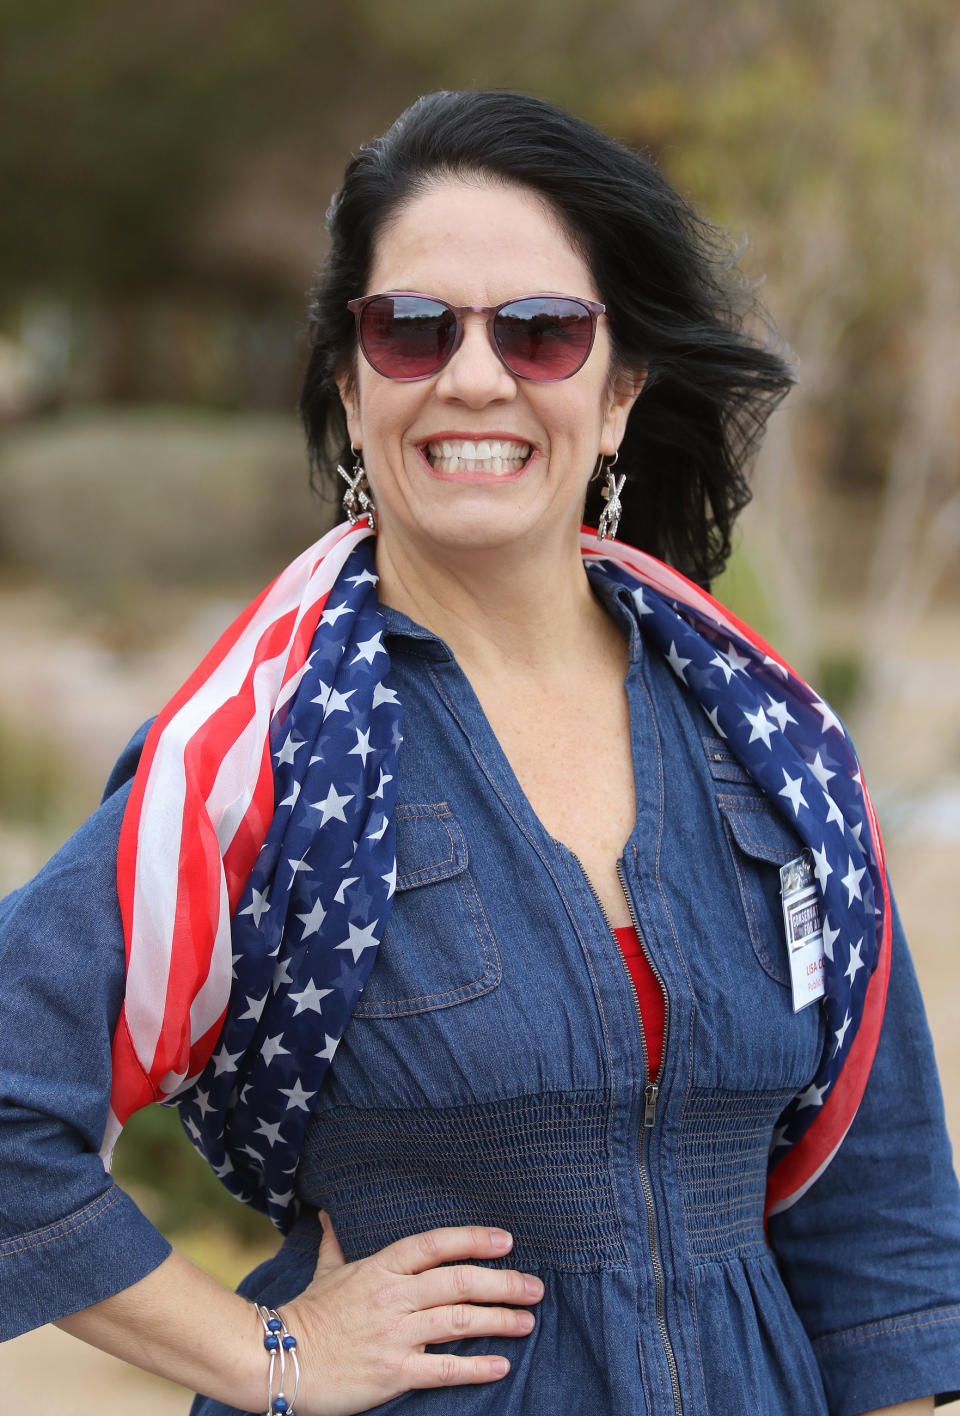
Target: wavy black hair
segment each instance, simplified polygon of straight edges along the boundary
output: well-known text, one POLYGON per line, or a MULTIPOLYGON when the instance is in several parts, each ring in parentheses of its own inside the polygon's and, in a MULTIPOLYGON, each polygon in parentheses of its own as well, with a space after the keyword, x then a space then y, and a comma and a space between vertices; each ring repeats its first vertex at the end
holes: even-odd
MULTIPOLYGON (((759 307, 736 269, 728 241, 676 192, 649 160, 583 121, 540 99, 510 91, 440 92, 422 97, 352 158, 327 214, 331 246, 312 295, 309 320, 309 355, 300 403, 316 485, 323 485, 338 460, 349 466, 349 440, 335 375, 356 359, 355 323, 346 302, 365 293, 377 236, 400 207, 440 179, 490 180, 523 186, 545 199, 588 264, 607 313, 612 345, 612 374, 646 369, 646 383, 629 417, 616 472, 627 473, 619 537, 670 562, 703 586, 720 573, 730 553, 732 524, 750 496, 746 470, 769 416, 794 379, 771 334, 764 342, 744 330, 744 319, 759 307)), ((596 482, 589 487, 585 516, 595 520, 602 507, 596 482)))

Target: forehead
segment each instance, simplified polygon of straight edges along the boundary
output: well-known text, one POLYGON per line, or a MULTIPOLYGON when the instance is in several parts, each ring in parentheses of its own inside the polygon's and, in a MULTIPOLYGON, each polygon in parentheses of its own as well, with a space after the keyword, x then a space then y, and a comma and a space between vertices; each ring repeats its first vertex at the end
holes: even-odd
POLYGON ((589 267, 561 226, 558 216, 540 196, 523 187, 479 180, 439 180, 406 202, 379 234, 373 253, 368 292, 406 289, 437 295, 455 304, 494 304, 521 294, 551 292, 599 298, 589 267))

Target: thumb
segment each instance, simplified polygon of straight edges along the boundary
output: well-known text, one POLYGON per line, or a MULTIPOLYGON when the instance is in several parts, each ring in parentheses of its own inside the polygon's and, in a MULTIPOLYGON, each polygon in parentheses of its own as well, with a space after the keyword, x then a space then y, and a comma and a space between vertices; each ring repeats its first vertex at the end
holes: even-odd
POLYGON ((314 1277, 319 1277, 324 1274, 344 1265, 346 1261, 339 1243, 336 1237, 330 1217, 325 1210, 320 1210, 318 1215, 323 1231, 314 1277))

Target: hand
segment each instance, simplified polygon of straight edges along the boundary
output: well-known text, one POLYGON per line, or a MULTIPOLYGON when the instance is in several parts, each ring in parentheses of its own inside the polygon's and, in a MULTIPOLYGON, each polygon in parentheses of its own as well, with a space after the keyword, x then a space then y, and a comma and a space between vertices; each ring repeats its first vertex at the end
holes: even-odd
POLYGON ((512 1237, 504 1231, 482 1227, 440 1228, 404 1238, 368 1258, 347 1264, 326 1213, 320 1213, 323 1232, 314 1279, 302 1294, 280 1308, 289 1328, 297 1337, 302 1379, 297 1409, 301 1416, 354 1416, 408 1390, 497 1381, 509 1372, 509 1361, 497 1355, 463 1357, 447 1353, 427 1354, 425 1346, 467 1337, 495 1335, 515 1338, 529 1334, 536 1322, 525 1307, 498 1306, 503 1304, 530 1305, 543 1297, 542 1281, 531 1275, 461 1263, 439 1268, 456 1260, 502 1257, 512 1246, 512 1237))

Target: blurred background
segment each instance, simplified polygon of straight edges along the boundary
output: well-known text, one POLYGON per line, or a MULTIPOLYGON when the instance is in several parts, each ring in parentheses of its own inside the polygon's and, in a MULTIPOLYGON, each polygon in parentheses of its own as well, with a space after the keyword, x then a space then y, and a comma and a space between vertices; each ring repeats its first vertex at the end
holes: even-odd
MULTIPOLYGON (((519 87, 560 103, 648 152, 701 210, 733 235, 745 270, 794 353, 800 382, 771 424, 732 566, 719 589, 847 716, 882 814, 893 876, 926 993, 955 1137, 960 1136, 960 1038, 955 1027, 960 850, 960 23, 952 0, 650 0, 353 0, 351 6, 302 0, 172 0, 149 8, 113 0, 7 0, 0 23, 5 119, 0 155, 0 741, 0 893, 24 881, 96 804, 109 766, 136 726, 162 704, 242 603, 334 518, 334 508, 311 495, 295 412, 307 289, 324 249, 323 214, 348 156, 420 93, 440 87, 519 87)), ((117 1172, 162 1229, 231 1283, 273 1244, 270 1226, 222 1193, 178 1132, 175 1116, 156 1109, 133 1122, 118 1151, 117 1172)), ((181 1390, 123 1368, 46 1329, 0 1349, 0 1384, 40 1413, 83 1416, 118 1402, 151 1416, 187 1410, 181 1390)))

